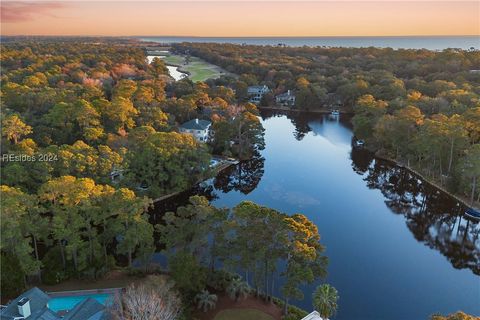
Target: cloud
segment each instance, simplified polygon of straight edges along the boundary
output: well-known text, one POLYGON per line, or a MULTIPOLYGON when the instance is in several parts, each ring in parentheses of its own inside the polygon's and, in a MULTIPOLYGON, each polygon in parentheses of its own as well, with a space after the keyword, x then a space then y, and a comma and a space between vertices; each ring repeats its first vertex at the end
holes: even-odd
POLYGON ((22 2, 12 1, 6 2, 2 1, 0 5, 1 19, 2 22, 9 23, 22 22, 34 20, 40 16, 44 16, 57 17, 52 13, 56 10, 64 8, 66 3, 40 2, 33 3, 29 2, 22 2))

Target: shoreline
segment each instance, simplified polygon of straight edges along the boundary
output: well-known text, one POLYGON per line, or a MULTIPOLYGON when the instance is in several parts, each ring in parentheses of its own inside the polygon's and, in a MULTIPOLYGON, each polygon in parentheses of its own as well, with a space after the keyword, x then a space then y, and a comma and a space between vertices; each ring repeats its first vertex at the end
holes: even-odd
POLYGON ((453 193, 447 190, 442 186, 435 181, 433 181, 417 170, 407 165, 403 164, 396 160, 390 158, 386 156, 382 155, 377 152, 371 152, 374 154, 375 158, 392 163, 394 165, 405 169, 416 176, 420 178, 431 186, 435 188, 453 198, 463 205, 468 208, 472 208, 476 210, 480 210, 478 202, 474 200, 474 204, 469 204, 469 200, 459 195, 453 193))
POLYGON ((238 160, 234 160, 236 161, 231 161, 220 164, 216 167, 213 170, 213 175, 210 177, 203 179, 201 179, 194 184, 194 185, 189 187, 189 188, 161 196, 157 198, 152 200, 154 204, 163 201, 180 194, 189 190, 195 185, 215 177, 220 173, 231 166, 236 165, 238 160))
MULTIPOLYGON (((326 114, 330 114, 333 110, 323 107, 319 109, 311 110, 304 110, 286 107, 278 106, 257 106, 258 109, 262 110, 266 110, 279 111, 286 112, 305 113, 309 113, 326 114)), ((352 114, 352 112, 346 111, 339 111, 339 113, 345 115, 352 114)))

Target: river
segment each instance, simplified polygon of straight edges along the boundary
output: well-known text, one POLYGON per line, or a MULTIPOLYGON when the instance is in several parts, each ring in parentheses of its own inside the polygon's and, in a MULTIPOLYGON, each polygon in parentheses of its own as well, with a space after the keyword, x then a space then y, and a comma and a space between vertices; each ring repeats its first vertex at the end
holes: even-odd
MULTIPOLYGON (((155 214, 185 202, 189 194, 202 194, 208 196, 215 205, 232 207, 244 200, 251 200, 287 213, 303 213, 317 225, 330 262, 326 281, 338 289, 340 298, 337 319, 343 320, 426 319, 432 314, 438 312, 445 314, 460 310, 480 316, 480 225, 463 217, 463 206, 454 199, 430 186, 404 169, 382 160, 376 159, 367 150, 351 149, 352 133, 349 119, 344 114, 340 120, 319 114, 286 115, 262 111, 262 121, 265 128, 266 147, 260 157, 225 170, 207 186, 197 187, 176 198, 156 205, 155 214)), ((307 310, 312 310, 311 293, 318 282, 304 288, 305 299, 292 303, 307 310)))
MULTIPOLYGON (((175 66, 167 65, 167 68, 170 75, 173 79, 177 81, 182 79, 189 76, 188 75, 188 74, 184 72, 179 71, 177 66, 175 66)), ((162 58, 166 56, 158 55, 159 56, 152 55, 147 56, 147 58, 149 64, 152 62, 155 57, 162 58)), ((165 53, 168 53, 168 51, 165 51, 165 53)))

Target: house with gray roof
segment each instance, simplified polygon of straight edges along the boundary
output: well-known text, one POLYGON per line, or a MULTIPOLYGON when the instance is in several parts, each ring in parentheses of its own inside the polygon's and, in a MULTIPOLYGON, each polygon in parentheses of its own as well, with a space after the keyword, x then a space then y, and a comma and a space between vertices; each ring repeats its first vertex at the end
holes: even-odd
POLYGON ((50 296, 38 288, 34 287, 25 292, 5 306, 0 309, 0 320, 20 320, 24 319, 33 320, 101 320, 108 319, 107 315, 105 311, 106 307, 96 300, 91 298, 87 298, 76 305, 64 315, 60 315, 49 308, 48 304, 51 299, 50 296))
POLYGON ((105 306, 96 300, 92 298, 87 298, 79 303, 71 310, 64 316, 63 320, 77 320, 81 319, 90 320, 97 320, 106 319, 105 306))
POLYGON ((261 86, 257 85, 259 86, 249 86, 247 90, 248 98, 249 96, 249 102, 256 104, 260 103, 264 95, 269 92, 269 87, 265 85, 261 86))
POLYGON ((205 120, 200 119, 196 118, 182 124, 179 129, 181 133, 187 133, 191 134, 199 141, 204 142, 208 141, 209 134, 211 125, 211 121, 205 120))

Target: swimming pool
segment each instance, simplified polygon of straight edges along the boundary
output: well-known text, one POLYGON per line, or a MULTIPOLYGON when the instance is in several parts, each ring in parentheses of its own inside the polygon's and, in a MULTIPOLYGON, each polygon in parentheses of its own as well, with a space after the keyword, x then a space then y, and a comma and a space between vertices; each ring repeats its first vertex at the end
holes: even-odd
POLYGON ((73 296, 60 296, 51 298, 48 302, 48 308, 55 312, 64 311, 73 309, 78 303, 88 298, 92 298, 105 305, 113 298, 113 295, 109 293, 100 293, 98 294, 72 295, 73 296))

